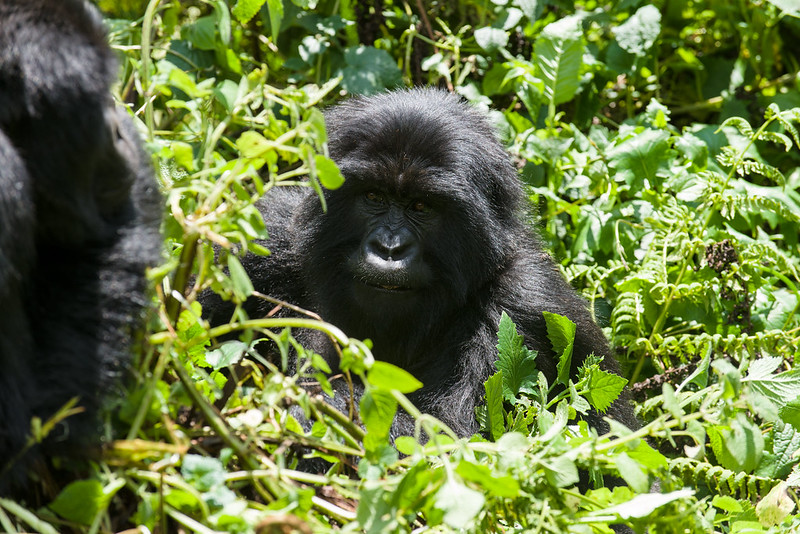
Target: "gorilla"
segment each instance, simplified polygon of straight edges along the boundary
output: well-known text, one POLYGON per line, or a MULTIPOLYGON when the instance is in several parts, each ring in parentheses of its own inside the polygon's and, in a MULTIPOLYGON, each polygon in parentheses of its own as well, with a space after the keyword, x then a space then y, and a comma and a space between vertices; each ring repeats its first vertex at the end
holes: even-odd
MULTIPOLYGON (((242 261, 257 291, 309 309, 353 337, 372 339, 374 357, 404 368, 424 384, 409 397, 417 407, 441 420, 463 437, 479 431, 474 408, 482 401, 485 380, 495 372, 497 329, 503 311, 513 319, 529 348, 538 351, 537 366, 553 383, 557 361, 548 338, 543 310, 566 316, 578 325, 572 362, 573 377, 588 354, 604 355, 603 368, 614 373, 620 371, 601 330, 595 323, 585 302, 568 284, 531 229, 529 209, 516 171, 484 115, 457 97, 440 90, 419 88, 350 99, 326 112, 330 154, 346 178, 341 188, 324 192, 326 211, 312 188, 274 187, 259 205, 271 239, 264 243, 273 253, 267 257, 247 255, 242 261)), ((302 343, 324 356, 335 370, 337 355, 324 336, 302 331, 296 335, 302 343)), ((216 297, 204 298, 205 313, 214 324, 228 320, 232 308, 216 297)), ((609 416, 633 428, 639 427, 625 395, 609 408, 609 416)), ((393 424, 392 436, 413 433, 413 420, 401 413, 393 424)), ((274 304, 252 300, 244 304, 249 316, 265 316, 274 304)), ((597 413, 588 421, 602 432, 609 427, 597 413)), ((347 387, 338 385, 336 397, 347 399, 347 387)))
POLYGON ((99 426, 96 415, 106 393, 113 391, 129 359, 136 333, 142 330, 144 310, 149 303, 144 269, 160 260, 161 198, 151 170, 128 114, 115 106, 108 89, 118 70, 99 13, 84 0, 1 0, 0 5, 0 304, 0 494, 22 496, 31 471, 38 471, 50 455, 83 457, 97 442, 99 426), (46 421, 75 397, 81 412, 60 422, 41 444, 32 439, 32 418, 46 421))

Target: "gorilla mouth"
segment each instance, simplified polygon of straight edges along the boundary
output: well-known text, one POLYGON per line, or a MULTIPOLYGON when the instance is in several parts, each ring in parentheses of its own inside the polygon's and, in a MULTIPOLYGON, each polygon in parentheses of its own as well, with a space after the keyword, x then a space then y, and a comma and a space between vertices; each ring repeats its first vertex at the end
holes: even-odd
POLYGON ((381 284, 368 284, 369 286, 383 291, 392 292, 397 292, 410 291, 411 288, 401 286, 397 285, 381 284))

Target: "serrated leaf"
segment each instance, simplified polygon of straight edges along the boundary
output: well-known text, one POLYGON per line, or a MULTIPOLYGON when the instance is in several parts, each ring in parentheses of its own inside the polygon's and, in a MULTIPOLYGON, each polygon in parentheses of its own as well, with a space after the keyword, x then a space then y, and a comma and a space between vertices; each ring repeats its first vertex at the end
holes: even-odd
POLYGON ((510 404, 515 404, 516 396, 520 393, 535 394, 538 374, 535 363, 536 353, 524 347, 524 338, 517 333, 516 326, 507 314, 503 311, 498 329, 498 359, 495 365, 503 374, 503 396, 510 404))
POLYGON ((380 388, 387 390, 396 390, 404 394, 412 393, 422 387, 423 384, 407 371, 390 363, 382 361, 375 361, 367 374, 367 380, 373 387, 380 388))
POLYGON ((800 370, 795 369, 775 375, 771 374, 782 362, 782 358, 763 358, 753 362, 748 370, 748 374, 742 381, 750 386, 754 390, 773 402, 778 407, 797 399, 800 394, 800 370))
POLYGON ((603 414, 619 396, 627 383, 626 379, 616 374, 606 372, 600 369, 593 369, 590 373, 589 388, 586 394, 587 399, 592 406, 603 414))
POLYGON ((260 10, 266 1, 267 0, 238 0, 232 10, 233 14, 240 23, 248 23, 260 10))
POLYGON ((551 343, 556 357, 558 358, 558 362, 557 366, 558 372, 557 382, 566 385, 569 381, 571 369, 571 362, 576 330, 576 324, 566 317, 549 312, 545 311, 543 313, 547 330, 547 336, 551 343))
POLYGON ((583 64, 584 47, 582 33, 580 26, 580 18, 576 16, 568 16, 546 26, 536 40, 534 46, 534 52, 538 72, 545 83, 544 92, 547 99, 553 106, 571 100, 577 92, 580 85, 580 71, 583 64))
POLYGON ((800 398, 793 399, 779 408, 779 415, 782 421, 790 425, 797 430, 800 430, 800 398))
POLYGON ((499 371, 487 379, 484 384, 486 398, 486 408, 487 430, 492 440, 496 441, 502 436, 504 431, 505 413, 503 409, 503 372, 499 371))

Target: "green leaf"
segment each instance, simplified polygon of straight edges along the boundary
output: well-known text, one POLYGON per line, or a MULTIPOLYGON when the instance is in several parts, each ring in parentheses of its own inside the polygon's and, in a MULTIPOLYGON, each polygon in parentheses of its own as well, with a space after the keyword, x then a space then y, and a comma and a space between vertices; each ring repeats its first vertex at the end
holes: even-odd
POLYGON ((280 31, 281 25, 284 15, 284 11, 283 0, 267 0, 267 4, 269 17, 271 34, 273 41, 277 40, 280 31))
POLYGON ((474 35, 477 44, 483 49, 488 52, 493 52, 506 46, 509 38, 507 33, 501 29, 489 27, 484 27, 475 30, 474 35))
POLYGON ((367 380, 373 387, 380 388, 387 390, 396 390, 404 394, 412 393, 422 387, 423 384, 407 371, 390 363, 382 361, 375 361, 367 374, 367 380))
POLYGON ((349 47, 345 51, 344 58, 347 66, 339 73, 342 77, 342 87, 350 93, 368 95, 374 94, 386 89, 396 87, 402 84, 401 72, 395 60, 387 51, 365 46, 349 47))
POLYGON ((610 167, 616 171, 615 181, 625 183, 634 191, 653 188, 659 189, 663 180, 659 175, 659 171, 666 168, 670 147, 669 142, 670 134, 662 130, 647 129, 630 137, 610 150, 607 155, 610 167))
POLYGON ((215 349, 207 352, 205 359, 209 366, 216 371, 230 366, 240 361, 248 349, 248 345, 238 340, 232 340, 221 344, 217 349, 215 349))
POLYGON ((590 404, 599 412, 604 413, 619 396, 627 383, 626 379, 614 373, 608 373, 598 368, 592 369, 589 373, 589 385, 586 397, 590 404))
POLYGON ((501 498, 508 498, 512 499, 518 496, 520 490, 518 482, 512 477, 507 475, 503 476, 498 476, 491 471, 488 466, 473 463, 466 460, 461 460, 455 472, 465 480, 480 485, 489 495, 501 498))
POLYGON ((553 106, 571 100, 577 92, 580 84, 580 71, 583 64, 584 48, 579 16, 568 16, 546 26, 536 40, 534 46, 534 53, 537 69, 545 83, 544 92, 546 98, 553 106))
POLYGON ((751 473, 760 463, 764 447, 764 439, 757 425, 746 418, 743 414, 739 414, 730 427, 718 426, 711 426, 707 427, 709 438, 715 455, 720 465, 731 470, 751 473))
POLYGON ((244 24, 250 21, 260 10, 266 1, 267 0, 238 0, 232 10, 232 12, 238 21, 244 24))
POLYGON ((485 498, 481 493, 471 489, 453 480, 450 480, 444 484, 436 494, 436 507, 444 512, 443 521, 451 527, 458 529, 465 528, 471 525, 474 519, 482 509, 485 503, 485 498))
POLYGON ((233 290, 236 297, 240 302, 245 300, 254 293, 254 288, 248 275, 238 258, 232 254, 228 254, 227 263, 231 279, 233 286, 233 290))
POLYGON ((48 506, 53 511, 63 518, 84 525, 90 525, 98 514, 107 508, 111 498, 122 486, 115 487, 107 493, 99 480, 80 480, 68 484, 48 506))
POLYGON ((603 517, 609 514, 619 515, 622 519, 639 518, 643 518, 649 516, 659 508, 679 499, 687 499, 693 496, 696 491, 689 489, 684 489, 668 493, 647 493, 643 495, 638 495, 626 502, 610 508, 597 511, 590 515, 603 517))
POLYGON ((184 27, 182 32, 185 38, 191 42, 194 47, 200 50, 214 50, 216 47, 216 18, 213 16, 206 16, 200 18, 195 22, 184 27))
POLYGON ((514 404, 519 393, 535 394, 538 375, 535 362, 536 353, 524 347, 524 337, 519 335, 513 322, 507 314, 503 311, 498 329, 498 359, 495 365, 502 372, 503 380, 503 398, 510 403, 514 404))
POLYGON ((489 433, 491 439, 495 441, 503 435, 504 429, 505 413, 503 409, 503 372, 499 371, 489 377, 484 384, 486 395, 486 416, 487 420, 486 429, 489 433))
POLYGON ((767 357, 754 361, 749 367, 747 376, 741 382, 748 384, 751 389, 759 393, 771 401, 777 406, 796 400, 800 394, 800 370, 795 369, 775 375, 771 374, 782 364, 783 359, 779 357, 767 357))
POLYGON ((545 465, 545 475, 549 483, 555 487, 560 488, 564 488, 572 486, 578 483, 580 478, 578 469, 574 461, 564 455, 554 458, 545 465))
POLYGON ((615 457, 615 465, 620 475, 632 489, 638 493, 645 493, 649 491, 650 485, 649 478, 639 464, 639 463, 623 452, 615 457))
POLYGON ((793 400, 780 407, 779 411, 779 415, 782 420, 797 430, 800 430, 800 397, 793 400))
POLYGON ((571 369, 571 362, 576 330, 576 325, 569 318, 550 312, 544 311, 543 314, 546 324, 548 338, 553 346, 553 350, 558 359, 558 373, 557 382, 566 385, 569 381, 571 369))
POLYGON ((613 30, 618 44, 626 51, 640 57, 646 56, 649 50, 653 45, 660 34, 661 26, 661 14, 657 7, 651 5, 647 5, 639 9, 624 23, 613 30))
POLYGON ((795 503, 791 496, 787 493, 787 484, 782 481, 771 490, 756 506, 756 513, 760 523, 766 526, 774 526, 779 524, 795 509, 795 503))
POLYGON ((389 434, 398 406, 397 402, 390 391, 368 388, 362 397, 360 403, 360 415, 367 432, 363 443, 368 452, 373 453, 389 445, 388 440, 389 434))
POLYGON ((344 182, 344 178, 335 162, 329 158, 323 155, 315 155, 314 158, 316 176, 324 187, 330 190, 339 188, 344 182))
POLYGON ((274 149, 274 144, 267 140, 264 136, 257 132, 248 130, 242 133, 242 135, 237 139, 236 144, 237 148, 244 157, 251 158, 262 157, 265 152, 274 149))

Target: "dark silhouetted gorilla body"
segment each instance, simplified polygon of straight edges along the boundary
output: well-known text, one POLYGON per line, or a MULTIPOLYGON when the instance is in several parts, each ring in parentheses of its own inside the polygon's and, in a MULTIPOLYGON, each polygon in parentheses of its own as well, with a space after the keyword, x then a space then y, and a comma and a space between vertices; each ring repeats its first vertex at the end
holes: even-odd
MULTIPOLYGON (((468 435, 478 430, 473 408, 482 401, 485 380, 495 372, 497 329, 503 310, 514 320, 528 347, 538 351, 537 367, 554 381, 557 363, 547 338, 543 310, 564 315, 578 324, 573 360, 573 373, 589 353, 605 356, 604 369, 618 371, 603 334, 591 316, 583 299, 567 284, 530 229, 526 204, 517 173, 482 113, 452 95, 433 89, 414 89, 349 100, 327 112, 330 153, 347 179, 340 189, 325 192, 327 213, 312 189, 275 189, 264 199, 262 210, 271 236, 269 257, 246 256, 244 263, 258 290, 315 311, 353 337, 373 339, 375 357, 395 364, 414 374, 425 386, 410 397, 420 409, 444 421, 460 435, 468 435)), ((616 402, 609 415, 630 426, 638 426, 627 401, 616 402)), ((321 337, 305 333, 311 346, 335 364, 335 354, 321 337)), ((216 301, 206 303, 215 323, 230 313, 216 301)), ((413 432, 412 422, 401 416, 395 423, 393 435, 413 432)), ((264 314, 271 305, 250 303, 250 316, 264 314)), ((607 428, 598 416, 591 417, 594 427, 607 428)))
POLYGON ((81 0, 0 0, 0 492, 14 495, 26 481, 26 469, 45 454, 86 454, 86 446, 97 442, 96 411, 129 359, 130 348, 147 303, 145 269, 159 260, 160 201, 156 185, 127 113, 116 108, 109 94, 109 84, 117 71, 98 12, 81 0), (42 445, 23 451, 34 415, 45 420, 75 396, 85 413, 67 418, 42 445))

